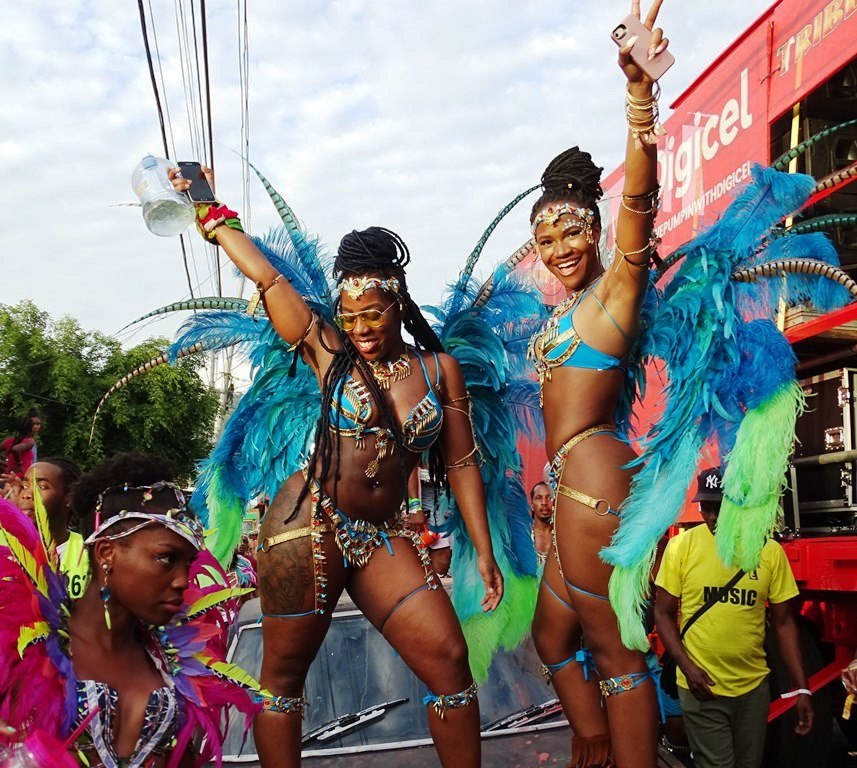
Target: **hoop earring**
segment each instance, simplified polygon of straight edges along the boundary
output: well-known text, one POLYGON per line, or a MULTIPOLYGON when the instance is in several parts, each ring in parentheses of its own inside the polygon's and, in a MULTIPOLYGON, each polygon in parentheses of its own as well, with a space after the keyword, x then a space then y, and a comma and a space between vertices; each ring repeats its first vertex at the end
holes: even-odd
POLYGON ((112 628, 111 616, 109 609, 109 601, 112 594, 108 584, 109 565, 105 562, 102 566, 104 573, 104 581, 99 591, 100 597, 103 604, 105 624, 109 632, 112 628))

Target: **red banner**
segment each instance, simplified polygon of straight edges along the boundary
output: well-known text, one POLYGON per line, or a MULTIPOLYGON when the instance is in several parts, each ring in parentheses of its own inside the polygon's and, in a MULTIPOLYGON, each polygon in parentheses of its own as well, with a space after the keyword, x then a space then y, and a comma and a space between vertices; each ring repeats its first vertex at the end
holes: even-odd
POLYGON ((769 107, 770 120, 775 119, 854 58, 857 29, 857 0, 798 0, 794 2, 781 2, 775 9, 771 88, 769 107))

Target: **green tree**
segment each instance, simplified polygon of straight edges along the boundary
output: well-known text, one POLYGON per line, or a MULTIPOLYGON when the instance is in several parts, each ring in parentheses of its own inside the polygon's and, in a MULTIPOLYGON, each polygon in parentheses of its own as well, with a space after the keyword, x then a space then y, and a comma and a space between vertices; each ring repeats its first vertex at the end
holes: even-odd
POLYGON ((91 444, 90 433, 96 408, 103 395, 120 377, 160 354, 168 342, 164 339, 151 339, 124 351, 118 341, 98 332, 84 330, 76 319, 67 316, 55 321, 31 302, 24 301, 14 306, 0 305, 0 435, 11 435, 21 417, 31 410, 37 410, 45 422, 38 442, 40 454, 66 456, 88 469, 104 456, 130 450, 156 453, 171 460, 179 477, 186 482, 192 480, 195 463, 210 451, 213 427, 218 408, 218 399, 197 374, 203 363, 201 356, 184 359, 174 366, 161 366, 133 380, 109 397, 96 422, 91 444))

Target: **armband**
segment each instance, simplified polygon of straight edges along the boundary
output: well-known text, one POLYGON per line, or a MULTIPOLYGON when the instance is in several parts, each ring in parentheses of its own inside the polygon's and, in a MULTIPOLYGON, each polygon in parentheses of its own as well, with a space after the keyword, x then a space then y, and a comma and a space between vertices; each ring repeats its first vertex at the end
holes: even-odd
POLYGON ((474 446, 472 450, 462 458, 449 464, 445 465, 447 470, 457 469, 472 466, 479 466, 479 463, 475 460, 471 458, 478 453, 479 449, 474 440, 474 446))
MULTIPOLYGON (((248 302, 247 309, 247 314, 255 319, 255 314, 259 304, 262 300, 266 291, 278 283, 281 279, 285 279, 282 274, 279 274, 265 287, 260 280, 256 284, 256 290, 248 302)), ((307 334, 312 326, 312 320, 306 332, 307 334)), ((305 338, 305 334, 297 344, 299 344, 305 338)))
POLYGON ((812 691, 808 689, 804 688, 800 688, 781 694, 780 697, 782 699, 787 699, 795 697, 799 695, 805 695, 812 696, 812 691))
POLYGON ((474 446, 473 449, 460 459, 446 465, 446 470, 462 468, 468 466, 479 466, 482 462, 482 455, 476 437, 472 413, 472 402, 470 394, 468 393, 463 396, 455 398, 442 404, 442 408, 451 410, 467 415, 469 422, 474 446), (466 408, 459 407, 454 404, 462 401, 466 402, 466 408), (471 459, 475 454, 478 457, 479 461, 471 459))
POLYGON ((287 348, 287 352, 293 352, 298 350, 301 345, 305 342, 316 322, 316 314, 312 311, 310 322, 300 338, 294 344, 290 344, 287 348))
POLYGON ((215 229, 223 224, 243 233, 244 231, 237 212, 229 209, 226 205, 218 202, 214 204, 198 206, 196 210, 197 216, 197 228, 202 237, 208 241, 216 243, 215 229))

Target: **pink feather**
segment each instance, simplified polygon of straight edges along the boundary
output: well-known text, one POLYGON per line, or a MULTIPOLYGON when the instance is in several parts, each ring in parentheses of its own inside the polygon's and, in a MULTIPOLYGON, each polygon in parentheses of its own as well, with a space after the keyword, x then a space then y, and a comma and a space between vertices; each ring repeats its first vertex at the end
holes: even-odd
POLYGON ((40 591, 32 579, 26 576, 12 549, 7 546, 0 546, 0 718, 25 734, 41 730, 60 738, 70 725, 70 716, 66 706, 67 696, 66 682, 52 659, 58 652, 56 636, 36 641, 27 646, 21 656, 18 647, 21 628, 46 622, 53 628, 57 622, 59 606, 55 601, 63 599, 63 591, 49 565, 48 555, 33 523, 19 509, 4 501, 0 501, 0 527, 6 535, 15 537, 30 557, 48 590, 40 591))

